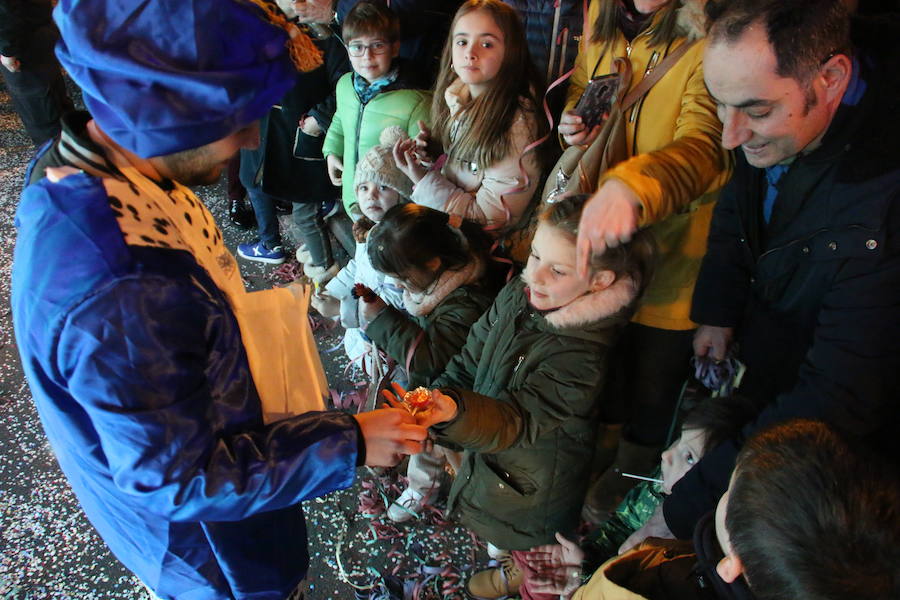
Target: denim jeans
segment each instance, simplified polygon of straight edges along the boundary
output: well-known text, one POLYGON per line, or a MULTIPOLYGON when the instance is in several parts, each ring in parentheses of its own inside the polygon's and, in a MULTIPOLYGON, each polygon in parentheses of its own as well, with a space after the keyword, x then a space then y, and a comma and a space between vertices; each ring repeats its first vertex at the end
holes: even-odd
MULTIPOLYGON (((298 227, 300 235, 312 257, 313 265, 327 267, 331 265, 333 261, 328 230, 319 212, 320 202, 311 202, 307 203, 292 203, 292 217, 294 224, 298 227)), ((278 218, 275 206, 275 199, 285 202, 289 201, 268 194, 257 188, 249 188, 248 193, 257 221, 259 238, 268 249, 282 245, 281 238, 278 227, 278 218)))
POLYGON ((310 254, 313 266, 329 267, 333 261, 331 246, 328 229, 319 211, 320 203, 314 202, 310 203, 293 203, 292 218, 299 231, 300 235, 310 254))

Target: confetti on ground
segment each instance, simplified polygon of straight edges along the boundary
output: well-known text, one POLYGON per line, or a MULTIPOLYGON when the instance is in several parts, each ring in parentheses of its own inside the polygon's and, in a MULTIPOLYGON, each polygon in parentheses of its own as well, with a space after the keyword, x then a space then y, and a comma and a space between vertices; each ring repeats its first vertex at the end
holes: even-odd
MULTIPOLYGON (((112 557, 79 508, 45 438, 22 373, 13 335, 9 304, 9 283, 15 235, 14 218, 27 162, 34 151, 0 81, 0 443, 0 598, 7 600, 80 599, 146 600, 149 596, 137 580, 112 557)), ((310 600, 346 600, 352 598, 422 600, 462 598, 461 587, 470 566, 486 564, 487 556, 468 531, 445 517, 441 500, 422 511, 421 518, 397 526, 383 516, 385 502, 398 496, 404 483, 395 470, 373 473, 363 469, 354 487, 305 502, 311 560, 306 597, 310 600), (359 511, 362 502, 370 512, 366 515, 359 511), (338 557, 346 578, 341 580, 338 557)), ((331 321, 314 315, 311 322, 329 381, 338 392, 352 392, 363 375, 350 365, 341 345, 343 330, 331 321)), ((243 276, 252 290, 290 282, 303 272, 295 261, 278 268, 239 260, 243 276)), ((217 218, 229 248, 255 239, 254 233, 237 229, 228 221, 224 185, 196 190, 217 218)), ((287 215, 280 220, 288 250, 297 246, 297 236, 287 215)))

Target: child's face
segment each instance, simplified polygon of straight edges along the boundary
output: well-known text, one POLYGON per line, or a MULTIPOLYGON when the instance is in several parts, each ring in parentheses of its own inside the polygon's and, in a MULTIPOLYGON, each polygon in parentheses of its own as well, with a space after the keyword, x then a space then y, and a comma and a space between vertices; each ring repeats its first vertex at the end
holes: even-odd
POLYGON ((701 429, 683 429, 679 438, 661 454, 661 463, 663 482, 663 490, 666 494, 670 494, 674 485, 683 477, 702 456, 702 452, 705 442, 705 432, 701 429))
POLYGON ((593 289, 602 289, 602 285, 598 283, 600 273, 596 274, 589 280, 581 279, 576 272, 576 244, 567 234, 556 227, 543 222, 539 224, 532 242, 530 256, 523 274, 524 279, 529 288, 530 304, 538 310, 550 310, 564 306, 593 289))
POLYGON ((482 10, 476 10, 461 17, 457 22, 453 32, 452 45, 452 61, 454 70, 462 82, 468 85, 471 95, 476 97, 486 90, 501 68, 505 53, 504 36, 490 14, 482 10))
POLYGON ((390 42, 382 35, 366 35, 351 39, 347 44, 350 63, 355 72, 371 83, 385 76, 390 70, 393 59, 398 55, 400 46, 399 42, 390 42))
POLYGON ((398 192, 387 186, 370 181, 365 181, 358 184, 356 188, 356 198, 363 215, 377 223, 382 219, 386 211, 400 202, 400 196, 398 192))
POLYGON ((433 284, 437 277, 442 264, 440 257, 435 257, 425 263, 424 268, 411 268, 408 272, 401 274, 388 274, 393 284, 411 293, 420 293, 424 292, 433 284))

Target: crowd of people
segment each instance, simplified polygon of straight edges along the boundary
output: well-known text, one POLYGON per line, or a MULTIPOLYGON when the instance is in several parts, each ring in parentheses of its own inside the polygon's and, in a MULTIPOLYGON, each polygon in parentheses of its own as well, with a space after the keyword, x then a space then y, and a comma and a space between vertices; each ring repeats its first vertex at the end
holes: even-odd
POLYGON ((2 64, 10 74, 41 65, 26 95, 10 86, 37 147, 18 210, 11 304, 19 352, 48 438, 85 512, 109 547, 157 599, 299 599, 308 561, 301 501, 353 485, 358 467, 407 465, 408 485, 385 513, 398 524, 416 518, 452 472, 446 512, 485 542, 492 564, 477 567, 464 586, 470 598, 886 599, 900 597, 900 450, 894 430, 900 413, 900 88, 898 80, 900 17, 891 6, 835 0, 598 0, 571 2, 442 1, 204 0, 133 5, 105 0, 63 0, 50 15, 50 2, 6 1, 0 7, 36 32, 31 38, 0 29, 2 64), (303 298, 278 313, 259 314, 213 216, 189 188, 217 182, 227 169, 250 200, 258 240, 237 246, 241 259, 279 265, 290 258, 279 231, 278 206, 287 206, 303 241, 295 255, 314 286, 311 308, 345 327, 344 349, 381 394, 380 409, 316 411, 270 420, 260 407, 320 377, 314 366, 263 369, 257 356, 260 323, 306 313, 303 298), (55 56, 82 92, 87 111, 70 111, 46 50, 58 36, 55 56), (715 373, 714 395, 685 403, 685 382, 695 372, 715 373), (423 395, 413 410, 405 396, 413 388, 423 395))

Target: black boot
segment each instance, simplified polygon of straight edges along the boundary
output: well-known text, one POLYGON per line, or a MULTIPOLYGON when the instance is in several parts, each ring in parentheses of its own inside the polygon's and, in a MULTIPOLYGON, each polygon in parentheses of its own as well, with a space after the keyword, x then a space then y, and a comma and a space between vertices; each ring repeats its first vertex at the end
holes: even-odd
POLYGON ((243 198, 230 200, 229 215, 230 220, 241 229, 248 230, 256 226, 255 216, 251 207, 247 205, 246 197, 243 198))

